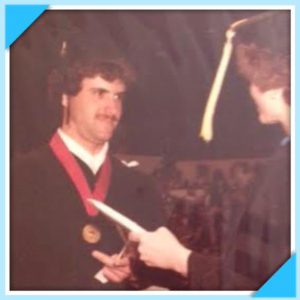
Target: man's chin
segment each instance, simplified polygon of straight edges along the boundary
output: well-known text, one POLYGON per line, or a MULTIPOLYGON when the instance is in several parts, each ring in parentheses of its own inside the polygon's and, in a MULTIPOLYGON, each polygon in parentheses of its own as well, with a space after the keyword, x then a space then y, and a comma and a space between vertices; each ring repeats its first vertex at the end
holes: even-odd
POLYGON ((97 141, 98 139, 99 143, 103 143, 103 144, 110 141, 113 136, 113 132, 111 133, 102 134, 98 136, 97 137, 97 141))
POLYGON ((273 125, 277 123, 276 121, 271 119, 265 118, 261 118, 259 119, 261 124, 266 125, 273 125))

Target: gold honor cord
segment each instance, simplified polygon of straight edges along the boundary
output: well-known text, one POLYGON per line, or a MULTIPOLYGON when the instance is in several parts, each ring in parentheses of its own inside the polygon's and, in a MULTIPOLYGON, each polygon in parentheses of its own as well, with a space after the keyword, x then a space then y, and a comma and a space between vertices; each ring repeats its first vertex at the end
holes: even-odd
POLYGON ((199 135, 204 141, 209 142, 213 139, 213 119, 215 112, 216 106, 219 96, 224 80, 225 76, 230 60, 232 54, 233 46, 233 38, 235 37, 237 28, 256 22, 274 15, 274 12, 266 12, 268 13, 263 13, 250 18, 241 19, 231 24, 229 28, 226 32, 226 40, 223 48, 222 55, 211 89, 207 102, 204 113, 202 124, 199 135))

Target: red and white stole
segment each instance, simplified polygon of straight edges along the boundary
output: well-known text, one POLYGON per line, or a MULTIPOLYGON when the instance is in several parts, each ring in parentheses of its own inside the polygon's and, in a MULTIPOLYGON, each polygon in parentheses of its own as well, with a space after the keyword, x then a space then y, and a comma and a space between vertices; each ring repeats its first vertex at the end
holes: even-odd
POLYGON ((66 171, 74 185, 76 189, 79 194, 86 211, 89 216, 95 216, 98 214, 98 210, 90 203, 86 200, 89 198, 93 198, 101 201, 105 201, 111 178, 111 161, 107 155, 99 173, 93 192, 90 188, 81 168, 78 163, 74 157, 68 149, 60 137, 58 133, 55 133, 51 139, 49 145, 52 150, 54 154, 66 171))

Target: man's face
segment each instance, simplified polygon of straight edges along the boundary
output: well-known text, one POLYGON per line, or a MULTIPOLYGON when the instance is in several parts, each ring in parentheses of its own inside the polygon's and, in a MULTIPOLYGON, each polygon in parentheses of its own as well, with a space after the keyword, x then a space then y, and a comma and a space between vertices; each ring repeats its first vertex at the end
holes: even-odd
POLYGON ((256 108, 258 113, 259 121, 264 124, 271 124, 279 122, 283 109, 284 100, 283 96, 283 92, 282 88, 274 89, 263 92, 255 85, 250 85, 250 94, 256 105, 256 108))
POLYGON ((93 145, 100 145, 110 140, 118 124, 122 114, 122 101, 125 90, 125 86, 123 82, 117 79, 111 82, 107 81, 98 75, 92 78, 83 78, 81 85, 81 90, 74 96, 63 95, 62 104, 66 109, 67 115, 67 127, 70 133, 78 140, 84 143, 90 143, 93 145))

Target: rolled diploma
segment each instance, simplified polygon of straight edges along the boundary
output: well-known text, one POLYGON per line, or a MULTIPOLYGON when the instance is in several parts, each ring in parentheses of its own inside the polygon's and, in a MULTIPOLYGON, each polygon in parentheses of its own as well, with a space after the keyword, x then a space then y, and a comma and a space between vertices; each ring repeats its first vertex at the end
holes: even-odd
POLYGON ((131 232, 143 232, 146 230, 145 229, 127 217, 100 201, 91 198, 87 200, 90 202, 99 210, 105 215, 111 219, 118 224, 124 227, 131 232))

